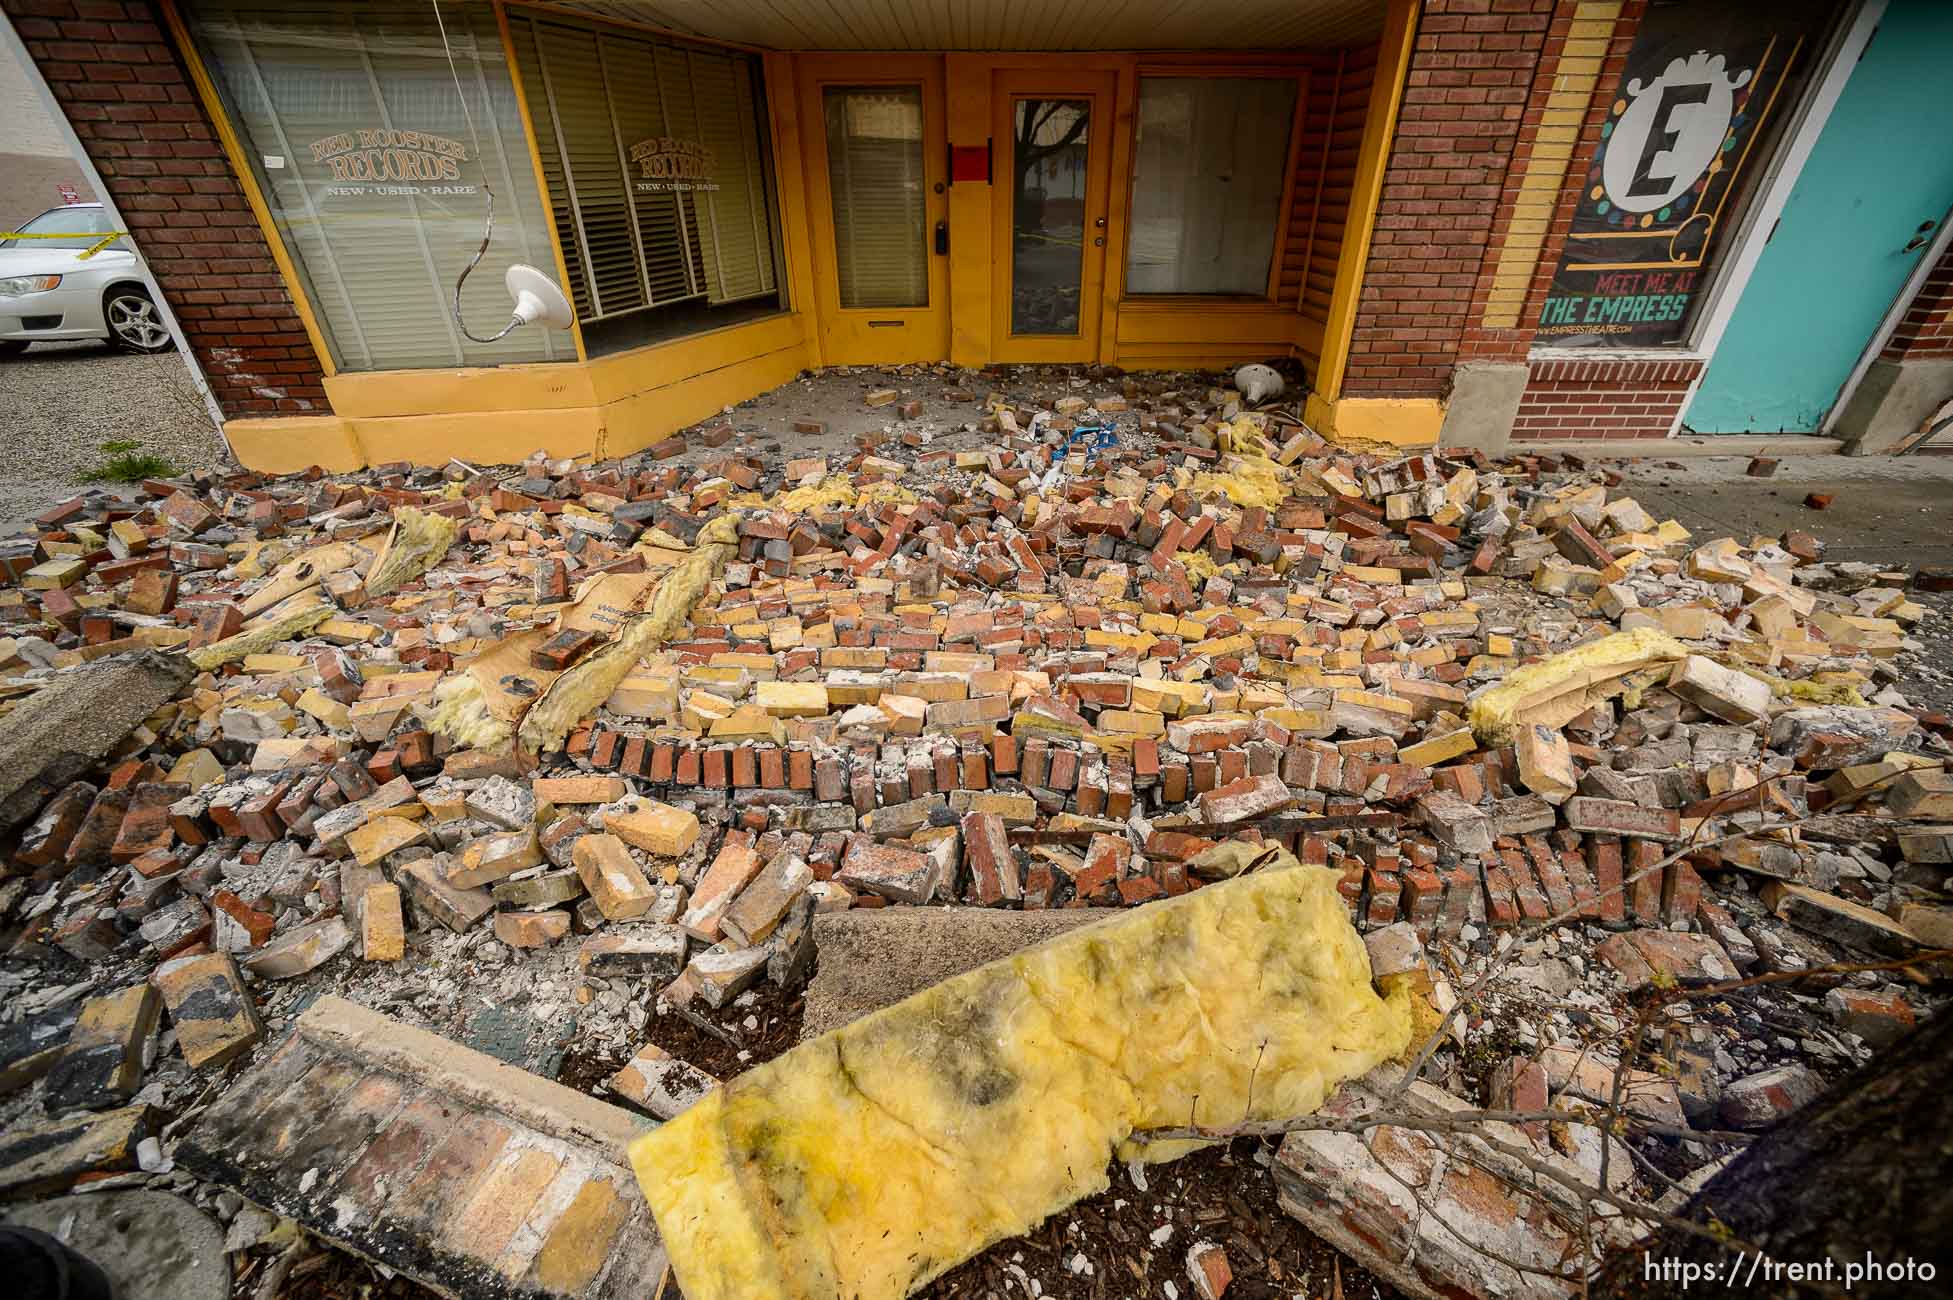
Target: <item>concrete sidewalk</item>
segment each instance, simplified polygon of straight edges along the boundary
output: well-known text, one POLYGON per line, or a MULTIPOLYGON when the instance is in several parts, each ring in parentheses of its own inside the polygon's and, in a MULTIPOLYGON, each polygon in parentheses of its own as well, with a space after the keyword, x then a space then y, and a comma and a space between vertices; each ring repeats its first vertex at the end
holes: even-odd
POLYGON ((1785 457, 1770 479, 1747 477, 1748 457, 1654 458, 1616 466, 1635 498, 1657 517, 1674 516, 1700 537, 1779 535, 1790 528, 1811 532, 1827 544, 1826 558, 1916 566, 1953 564, 1953 457, 1854 457, 1812 455, 1785 457), (1803 504, 1811 492, 1833 496, 1830 508, 1820 511, 1803 504))

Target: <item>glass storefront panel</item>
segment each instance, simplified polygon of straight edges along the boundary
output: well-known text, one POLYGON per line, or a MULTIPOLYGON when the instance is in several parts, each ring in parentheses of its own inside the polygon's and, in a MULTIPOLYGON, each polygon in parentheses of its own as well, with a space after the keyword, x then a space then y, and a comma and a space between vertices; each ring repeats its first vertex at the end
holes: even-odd
POLYGON ((1013 220, 1011 333, 1022 335, 1077 335, 1079 330, 1092 100, 1018 99, 1013 110, 1013 220))
POLYGON ((447 48, 433 11, 331 1, 272 8, 193 0, 185 13, 340 369, 356 371, 575 359, 570 335, 531 327, 490 345, 471 342, 456 327, 449 309, 455 280, 481 243, 488 202, 484 184, 494 192, 494 244, 463 295, 469 327, 482 336, 499 330, 510 318, 500 276, 511 262, 527 262, 554 274, 555 262, 494 13, 488 4, 444 4, 447 48))
POLYGON ((1140 78, 1131 225, 1125 282, 1128 294, 1265 295, 1275 246, 1297 96, 1297 82, 1291 77, 1147 77, 1140 78))
POLYGON ((842 308, 924 307, 928 305, 928 251, 925 212, 922 87, 901 87, 828 87, 823 98, 839 299, 842 308))
POLYGON ((556 228, 587 351, 595 356, 753 318, 783 308, 760 61, 749 53, 684 45, 618 28, 564 21, 511 10, 510 30, 556 228))

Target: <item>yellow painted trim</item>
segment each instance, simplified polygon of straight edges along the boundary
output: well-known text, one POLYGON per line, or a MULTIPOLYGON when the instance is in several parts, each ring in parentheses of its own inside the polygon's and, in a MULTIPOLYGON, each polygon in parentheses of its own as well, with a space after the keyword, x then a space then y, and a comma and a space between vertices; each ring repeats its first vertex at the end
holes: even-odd
POLYGON ((459 411, 504 409, 561 410, 598 405, 590 363, 560 362, 465 368, 347 372, 328 378, 324 384, 334 412, 345 418, 360 419, 429 416, 459 411))
POLYGON ((805 347, 814 323, 806 313, 786 312, 596 359, 588 363, 594 397, 598 404, 609 404, 650 390, 667 388, 691 377, 714 372, 750 359, 788 349, 800 350, 800 362, 805 363, 805 347))
MULTIPOLYGON (((989 363, 992 320, 992 183, 966 181, 949 184, 947 197, 952 251, 949 265, 950 361, 955 365, 975 368, 989 363)), ((950 53, 944 57, 945 120, 949 146, 990 146, 993 174, 996 148, 991 140, 991 66, 987 55, 950 53)))
POLYGON ((332 473, 351 472, 367 464, 349 423, 339 416, 232 419, 225 422, 222 435, 242 466, 261 473, 279 474, 297 472, 316 464, 332 473))
POLYGON ((1373 235, 1384 174, 1400 108, 1416 30, 1417 0, 1389 0, 1367 112, 1359 160, 1348 204, 1346 224, 1322 342, 1314 389, 1328 400, 1338 397, 1347 365, 1362 283, 1373 235))
POLYGON ((551 3, 546 0, 508 0, 525 8, 537 10, 545 15, 643 32, 678 43, 735 50, 755 54, 764 54, 768 52, 764 47, 712 37, 638 20, 551 3))
POLYGON ((806 193, 806 162, 800 143, 796 86, 798 71, 796 56, 771 52, 762 59, 773 156, 786 308, 802 320, 803 365, 814 368, 826 363, 820 352, 812 233, 805 203, 798 199, 806 193))
MULTIPOLYGON (((458 455, 475 464, 515 464, 540 449, 551 456, 600 459, 628 455, 705 418, 729 404, 788 381, 804 367, 804 351, 797 343, 768 353, 736 357, 714 368, 620 396, 603 404, 538 406, 498 405, 423 414, 303 417, 227 421, 224 431, 242 465, 266 473, 291 473, 317 464, 334 473, 395 461, 437 466, 458 455)), ((579 363, 564 363, 527 370, 577 370, 579 363)), ((427 372, 398 372, 410 378, 427 372)))
POLYGON ((1120 364, 1119 321, 1124 308, 1125 270, 1128 258, 1136 158, 1138 78, 1137 60, 1130 60, 1114 69, 1110 119, 1111 133, 1103 214, 1105 243, 1100 252, 1099 322, 1097 360, 1106 364, 1120 364))
MULTIPOLYGON (((556 283, 567 292, 570 284, 566 258, 555 219, 551 197, 548 192, 536 133, 523 84, 505 4, 500 0, 495 0, 494 10, 505 59, 541 206, 541 213, 555 261, 556 283)), ((589 359, 579 321, 572 311, 571 333, 578 361, 589 359)))
POLYGON ((1245 308, 1236 305, 1194 306, 1140 305, 1128 300, 1117 313, 1115 337, 1121 364, 1125 364, 1129 344, 1203 344, 1226 343, 1261 344, 1284 349, 1294 340, 1295 313, 1272 303, 1257 303, 1245 308))
POLYGON ((1353 398, 1327 399, 1319 392, 1310 393, 1305 409, 1305 418, 1317 432, 1339 444, 1354 446, 1384 445, 1399 448, 1420 448, 1436 446, 1444 412, 1443 404, 1436 398, 1353 398))
POLYGON ((240 139, 229 119, 221 98, 174 0, 162 0, 161 12, 193 82, 283 280, 324 375, 330 378, 338 368, 294 263, 279 232, 240 139))
POLYGON ((1290 126, 1289 148, 1285 163, 1282 195, 1277 210, 1276 236, 1272 250, 1265 294, 1271 304, 1279 298, 1282 273, 1292 223, 1290 218, 1303 160, 1301 155, 1308 99, 1311 91, 1312 70, 1307 64, 1298 68, 1295 76, 1296 98, 1290 126))
POLYGON ((805 368, 806 355, 803 345, 796 344, 770 352, 730 359, 719 367, 619 398, 603 407, 604 437, 597 452, 600 458, 628 455, 751 396, 789 382, 805 368))
POLYGON ((553 456, 609 457, 628 454, 710 416, 725 406, 787 381, 807 366, 808 317, 786 313, 590 361, 431 370, 342 373, 326 381, 333 417, 230 421, 237 456, 248 468, 285 473, 317 463, 335 471, 398 460, 441 465, 456 454, 475 463, 514 463, 541 449, 553 456))

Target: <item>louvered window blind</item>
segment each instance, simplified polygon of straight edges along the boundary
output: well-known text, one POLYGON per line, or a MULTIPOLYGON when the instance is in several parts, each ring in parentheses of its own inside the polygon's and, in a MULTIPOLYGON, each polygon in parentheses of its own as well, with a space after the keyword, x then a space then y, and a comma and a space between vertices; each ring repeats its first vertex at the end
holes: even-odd
POLYGON ((509 302, 499 281, 508 263, 523 261, 554 273, 555 260, 494 13, 487 3, 445 3, 442 10, 455 62, 451 71, 431 9, 328 2, 275 7, 195 0, 186 12, 339 368, 354 371, 575 359, 575 345, 567 332, 524 328, 491 345, 469 342, 455 327, 448 309, 455 280, 480 243, 485 212, 484 179, 496 193, 494 245, 463 297, 470 327, 491 334, 508 321, 509 302), (471 135, 456 88, 456 73, 476 130, 471 135))
POLYGON ((612 28, 562 21, 511 10, 511 34, 579 320, 597 325, 660 309, 690 306, 700 328, 718 323, 707 309, 778 296, 778 281, 769 176, 762 141, 758 60, 742 53, 690 46, 612 28))
POLYGON ((926 306, 928 277, 923 162, 923 113, 920 87, 828 87, 823 97, 840 303, 843 308, 890 308, 926 306))

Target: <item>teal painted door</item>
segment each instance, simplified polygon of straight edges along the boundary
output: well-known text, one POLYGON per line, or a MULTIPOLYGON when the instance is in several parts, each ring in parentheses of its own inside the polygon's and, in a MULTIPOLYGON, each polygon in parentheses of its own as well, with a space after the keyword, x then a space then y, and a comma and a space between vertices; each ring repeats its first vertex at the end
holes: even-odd
POLYGON ((1946 69, 1953 64, 1953 5, 1943 0, 1892 0, 1809 157, 1684 418, 1684 426, 1697 433, 1815 432, 1953 202, 1953 146, 1946 134, 1946 69))

